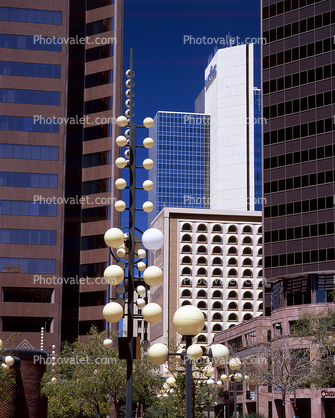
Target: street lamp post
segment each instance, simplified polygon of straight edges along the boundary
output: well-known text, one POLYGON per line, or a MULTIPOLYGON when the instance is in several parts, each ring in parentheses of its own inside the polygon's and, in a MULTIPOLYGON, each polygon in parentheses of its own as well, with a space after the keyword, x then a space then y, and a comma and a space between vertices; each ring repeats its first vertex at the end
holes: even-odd
MULTIPOLYGON (((126 71, 127 80, 125 85, 128 89, 126 93, 127 99, 125 104, 127 108, 125 115, 117 118, 116 123, 121 127, 126 129, 124 136, 116 137, 116 144, 120 147, 126 147, 125 158, 119 156, 114 163, 118 169, 127 168, 129 172, 129 181, 128 186, 125 179, 120 178, 115 181, 116 188, 122 190, 127 188, 129 192, 129 204, 128 208, 129 214, 128 232, 124 233, 121 229, 111 228, 105 233, 104 240, 109 247, 116 250, 117 257, 113 255, 118 261, 118 265, 109 265, 104 272, 105 280, 111 285, 120 285, 125 277, 125 268, 127 264, 127 279, 125 283, 127 292, 127 312, 125 313, 121 304, 113 301, 108 303, 103 310, 103 315, 107 322, 116 323, 125 315, 127 316, 127 338, 119 338, 119 357, 127 360, 126 409, 126 418, 132 418, 133 358, 140 358, 140 353, 134 350, 135 342, 134 335, 134 318, 142 317, 148 323, 156 323, 162 319, 162 309, 158 304, 152 303, 147 304, 145 299, 139 298, 136 305, 142 309, 142 316, 134 315, 134 304, 135 278, 139 285, 136 290, 139 297, 146 293, 146 288, 142 285, 153 286, 160 284, 164 275, 160 268, 153 266, 146 268, 146 264, 141 261, 146 255, 146 251, 141 248, 142 246, 135 234, 135 212, 140 209, 135 207, 136 177, 136 128, 151 128, 155 121, 151 118, 145 118, 142 125, 136 125, 133 121, 134 91, 133 48, 130 52, 130 69, 126 71), (135 277, 135 266, 138 271, 143 271, 143 278, 135 277), (120 348, 124 344, 126 355, 122 354, 120 348)), ((162 247, 164 240, 163 234, 155 228, 150 228, 142 234, 143 245, 148 250, 156 250, 162 247)), ((113 207, 120 213, 126 209, 126 203, 122 200, 118 200, 113 207)), ((147 170, 151 169, 155 163, 148 158, 143 161, 143 168, 147 170)), ((153 204, 148 201, 143 203, 142 210, 150 213, 153 209, 153 204)), ((151 148, 155 142, 150 138, 146 138, 143 142, 143 148, 151 148)), ((147 191, 152 190, 153 184, 149 179, 143 182, 143 189, 147 191)), ((104 341, 105 347, 109 348, 112 341, 108 339, 104 341)), ((148 341, 144 340, 142 344, 142 348, 148 348, 148 341)))
MULTIPOLYGON (((185 418, 192 418, 192 368, 191 361, 195 361, 204 356, 202 348, 199 344, 192 344, 192 337, 196 336, 203 329, 205 321, 202 311, 197 307, 190 305, 185 305, 178 309, 173 316, 173 324, 176 332, 185 337, 186 343, 186 352, 170 353, 165 345, 161 343, 157 343, 151 346, 148 352, 149 359, 156 365, 163 365, 168 359, 169 355, 174 356, 179 356, 185 361, 186 371, 186 411, 185 418)), ((217 344, 210 347, 207 355, 214 365, 220 365, 225 364, 229 356, 229 350, 223 345, 217 344)))

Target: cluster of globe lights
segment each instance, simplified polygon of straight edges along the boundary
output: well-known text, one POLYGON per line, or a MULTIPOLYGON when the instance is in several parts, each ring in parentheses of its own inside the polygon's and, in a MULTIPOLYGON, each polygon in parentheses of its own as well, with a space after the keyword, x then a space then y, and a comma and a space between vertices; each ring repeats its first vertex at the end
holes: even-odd
MULTIPOLYGON (((4 361, 1 365, 1 367, 5 369, 9 369, 12 365, 13 367, 14 361, 15 361, 13 357, 8 355, 9 356, 5 356, 4 361)), ((4 349, 3 348, 3 342, 0 338, 0 350, 4 349)))
MULTIPOLYGON (((135 258, 134 262, 136 267, 139 272, 143 272, 143 280, 146 285, 151 286, 157 286, 163 281, 163 272, 158 266, 147 266, 142 260, 146 255, 146 250, 155 251, 161 248, 164 242, 164 237, 161 231, 155 228, 150 228, 142 234, 142 243, 146 249, 142 249, 142 245, 137 236, 135 236, 134 251, 135 258)), ((124 294, 126 290, 124 285, 121 285, 125 277, 125 270, 126 264, 123 260, 128 260, 129 256, 126 243, 129 235, 118 228, 111 228, 104 234, 104 240, 107 246, 115 250, 119 262, 115 265, 111 265, 106 268, 103 275, 109 285, 116 285, 116 292, 120 295, 124 294)), ((144 320, 149 323, 156 323, 160 321, 162 317, 162 310, 161 306, 155 303, 147 303, 143 297, 146 293, 146 287, 140 284, 136 289, 138 297, 136 303, 137 307, 142 310, 142 315, 144 320)), ((125 301, 122 297, 115 301, 110 302, 103 308, 103 315, 106 321, 111 323, 115 323, 120 321, 125 313, 123 308, 125 301)), ((116 167, 120 169, 130 167, 130 129, 126 129, 125 134, 116 138, 116 144, 120 147, 126 147, 124 154, 125 157, 118 157, 115 161, 116 167)), ((130 79, 125 82, 127 87, 126 95, 128 98, 125 105, 129 108, 125 113, 126 116, 119 116, 116 121, 119 127, 126 127, 130 126, 130 108, 134 104, 131 100, 130 79)), ((124 178, 119 178, 115 181, 115 185, 118 190, 122 190, 126 188, 128 184, 124 178)), ((114 205, 115 209, 119 212, 126 210, 126 203, 122 200, 118 200, 114 205)), ((143 169, 150 170, 154 165, 154 161, 147 157, 143 162, 143 169)), ((142 204, 143 211, 150 212, 154 209, 153 202, 147 201, 142 204)), ((152 138, 147 137, 143 141, 143 146, 147 149, 153 148, 154 142, 152 138)), ((142 185, 144 191, 151 191, 154 185, 151 180, 145 180, 142 185)), ((150 129, 154 124, 154 120, 148 117, 143 120, 143 126, 150 129)), ((104 346, 108 348, 112 347, 113 343, 111 339, 108 338, 104 340, 104 346)), ((144 349, 147 349, 150 345, 149 341, 144 340, 141 344, 144 349)), ((130 70, 127 70, 126 76, 130 78, 130 70)))

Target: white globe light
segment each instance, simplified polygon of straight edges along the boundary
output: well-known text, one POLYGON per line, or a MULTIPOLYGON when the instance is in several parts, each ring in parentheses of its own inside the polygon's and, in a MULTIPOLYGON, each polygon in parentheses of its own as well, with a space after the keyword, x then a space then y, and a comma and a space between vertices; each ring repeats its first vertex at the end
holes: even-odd
POLYGON ((123 116, 119 116, 116 121, 117 125, 120 127, 125 127, 127 124, 127 118, 123 116))
POLYGON ((122 190, 127 186, 126 180, 122 179, 124 178, 120 178, 115 181, 115 185, 117 189, 122 190))
POLYGON ((188 348, 186 353, 190 360, 196 361, 196 360, 200 359, 203 355, 203 351, 200 345, 194 344, 189 347, 188 348))
POLYGON ((228 378, 226 374, 222 374, 220 377, 220 378, 223 382, 227 380, 228 378))
POLYGON ((238 358, 232 358, 231 360, 230 358, 229 364, 229 368, 234 371, 240 369, 242 365, 241 360, 238 358))
POLYGON ((143 189, 146 191, 151 191, 153 189, 154 185, 154 183, 150 180, 145 180, 142 185, 143 189))
POLYGON ((148 137, 144 139, 143 142, 143 146, 148 149, 152 148, 154 144, 154 140, 152 138, 148 137))
POLYGON ((120 200, 116 202, 115 202, 114 206, 117 211, 120 212, 124 211, 126 207, 126 203, 124 201, 120 200))
POLYGON ((151 266, 147 268, 146 268, 143 274, 143 279, 147 285, 152 286, 156 286, 160 284, 162 282, 163 278, 163 273, 161 269, 159 267, 155 266, 151 266))
POLYGON ((216 384, 219 388, 220 387, 223 385, 222 381, 217 381, 216 384))
MULTIPOLYGON (((127 82, 125 83, 127 88, 129 89, 131 85, 131 81, 130 83, 131 80, 129 79, 125 81, 127 82)), ((135 86, 135 82, 133 80, 133 88, 135 86)))
POLYGON ((203 372, 206 377, 210 377, 214 375, 215 370, 214 369, 211 365, 209 365, 204 368, 203 372))
POLYGON ((173 317, 173 323, 174 327, 179 334, 185 336, 194 336, 201 332, 204 326, 205 322, 204 316, 200 309, 194 306, 190 305, 185 305, 178 309, 175 313, 173 317))
POLYGON ((133 118, 134 115, 134 112, 131 112, 130 109, 127 109, 125 113, 126 117, 129 118, 130 118, 130 116, 131 114, 133 118))
POLYGON ((6 356, 4 361, 6 365, 10 367, 11 366, 14 364, 14 358, 11 356, 6 356))
POLYGON ((148 356, 152 363, 156 364, 157 365, 161 365, 165 363, 168 359, 168 349, 164 344, 160 343, 156 343, 149 348, 148 352, 148 356))
POLYGON ((115 302, 109 302, 103 309, 103 315, 106 321, 113 323, 119 322, 123 316, 123 309, 121 305, 119 303, 115 302))
POLYGON ((118 228, 111 228, 106 231, 104 238, 105 244, 112 248, 117 248, 121 246, 123 244, 124 240, 124 234, 122 230, 118 228))
POLYGON ((117 256, 121 258, 125 258, 125 257, 127 253, 125 249, 123 248, 118 248, 117 251, 117 256))
POLYGON ((152 159, 148 158, 143 161, 143 167, 147 170, 148 170, 152 169, 154 165, 154 161, 152 159))
POLYGON ((138 295, 144 295, 146 292, 146 290, 144 286, 140 285, 138 287, 137 285, 136 293, 137 291, 138 295))
POLYGON ((9 365, 8 367, 4 362, 3 364, 2 362, 1 367, 5 369, 9 369, 9 365))
POLYGON ((241 382, 243 379, 243 378, 242 374, 238 373, 237 372, 234 376, 234 380, 237 382, 241 382))
POLYGON ((143 249, 139 249, 137 252, 137 257, 141 259, 143 259, 146 255, 146 251, 143 249))
POLYGON ((107 348, 111 348, 113 345, 113 341, 110 339, 105 339, 103 342, 104 347, 107 348))
POLYGON ((161 306, 155 303, 149 303, 143 308, 142 313, 144 320, 149 323, 155 323, 159 322, 162 318, 163 311, 162 310, 161 306))
POLYGON ((136 266, 139 271, 144 271, 146 267, 146 264, 143 262, 138 262, 136 266))
MULTIPOLYGON (((126 77, 129 78, 131 77, 131 69, 128 69, 125 74, 126 74, 126 77)), ((135 74, 135 73, 133 69, 133 75, 132 75, 134 78, 135 74)))
POLYGON ((209 352, 210 357, 215 365, 222 365, 226 364, 229 358, 229 351, 227 347, 222 344, 215 344, 210 347, 209 352))
POLYGON ((152 211, 154 208, 154 206, 152 202, 148 201, 147 201, 143 203, 142 208, 144 212, 148 213, 152 212, 152 211))
POLYGON ((57 382, 57 378, 56 377, 52 377, 51 379, 51 383, 54 384, 57 382))
POLYGON ((117 168, 121 169, 125 167, 126 167, 127 163, 126 159, 122 157, 118 157, 115 161, 115 164, 117 168))
MULTIPOLYGON (((184 365, 185 363, 185 356, 183 359, 181 356, 177 356, 175 357, 177 361, 180 365, 184 365)), ((186 351, 184 349, 180 349, 176 351, 178 352, 176 353, 182 353, 186 354, 186 351)))
POLYGON ((166 383, 164 383, 163 386, 163 388, 165 391, 170 389, 170 386, 166 383))
POLYGON ((154 126, 154 120, 152 118, 148 117, 147 117, 143 120, 143 124, 145 128, 150 128, 154 126))
MULTIPOLYGON (((130 98, 131 94, 131 92, 129 88, 128 90, 126 90, 125 94, 127 98, 130 98)), ((135 94, 135 93, 133 90, 133 98, 135 94)))
POLYGON ((138 300, 137 298, 136 304, 139 309, 141 309, 145 307, 146 303, 144 299, 143 298, 139 298, 138 300))
POLYGON ((161 248, 163 246, 164 242, 164 236, 162 232, 158 229, 154 228, 149 228, 143 233, 142 238, 143 245, 148 249, 151 250, 157 250, 161 248))
POLYGON ((127 108, 131 108, 129 107, 134 106, 134 101, 132 101, 129 99, 127 100, 126 100, 125 104, 127 108))
POLYGON ((215 385, 215 381, 212 379, 208 379, 206 382, 208 385, 213 386, 215 385))
POLYGON ((120 266, 116 265, 110 265, 105 269, 104 274, 103 274, 107 282, 111 285, 118 285, 123 281, 124 277, 124 271, 120 266))
POLYGON ((118 136, 116 139, 116 144, 120 147, 122 147, 126 145, 127 143, 127 138, 124 136, 118 136))
POLYGON ((166 381, 166 383, 170 386, 174 386, 176 383, 176 381, 174 377, 169 377, 166 381))

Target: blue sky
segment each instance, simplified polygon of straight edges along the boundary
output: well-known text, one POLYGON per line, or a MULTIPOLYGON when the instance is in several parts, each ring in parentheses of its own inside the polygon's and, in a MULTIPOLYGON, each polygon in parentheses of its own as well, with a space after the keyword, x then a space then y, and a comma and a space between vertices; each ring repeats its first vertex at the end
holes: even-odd
MULTIPOLYGON (((239 36, 242 40, 248 37, 260 37, 260 0, 209 0, 205 1, 193 0, 125 0, 124 53, 124 70, 129 69, 129 55, 130 47, 134 47, 135 93, 134 122, 140 126, 144 117, 149 116, 154 117, 158 111, 177 111, 194 112, 194 102, 204 85, 204 71, 207 66, 210 55, 214 53, 214 45, 184 43, 184 36, 190 35, 195 38, 225 38, 228 33, 233 37, 239 36)), ((255 45, 255 85, 260 87, 260 47, 255 45)), ((142 229, 146 228, 146 214, 137 211, 137 225, 142 229)), ((138 139, 142 139, 149 134, 144 128, 138 135, 138 139)), ((139 160, 145 158, 144 153, 139 153, 139 160)), ((145 173, 138 173, 142 180, 145 173)))

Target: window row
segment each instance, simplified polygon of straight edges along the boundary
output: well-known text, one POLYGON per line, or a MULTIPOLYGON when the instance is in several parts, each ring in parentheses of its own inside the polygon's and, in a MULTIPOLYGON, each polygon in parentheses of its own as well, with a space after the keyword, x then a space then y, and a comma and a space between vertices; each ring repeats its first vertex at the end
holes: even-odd
MULTIPOLYGON (((81 222, 83 223, 92 222, 96 222, 104 220, 109 220, 110 218, 110 206, 103 206, 99 207, 84 209, 81 211, 82 215, 82 219, 81 222)), ((78 213, 78 222, 80 222, 80 213, 78 213)))
POLYGON ((30 90, 16 89, 12 89, 0 88, 0 102, 7 103, 35 104, 46 105, 51 105, 60 106, 60 92, 50 91, 30 90))
POLYGON ((51 123, 44 123, 43 120, 36 120, 32 117, 5 116, 0 116, 0 130, 19 131, 37 132, 58 133, 59 131, 59 126, 58 122, 54 119, 50 119, 51 123))
MULTIPOLYGON (((197 280, 196 287, 208 287, 207 280, 203 278, 197 280)), ((189 286, 187 287, 192 287, 192 279, 190 278, 184 278, 182 281, 181 285, 182 287, 189 286)), ((212 282, 212 287, 218 287, 222 288, 223 284, 222 280, 218 279, 214 279, 212 282)), ((244 282, 243 280, 242 288, 246 287, 251 288, 253 288, 253 283, 249 280, 245 280, 244 282)), ((238 287, 237 285, 237 281, 233 279, 229 281, 227 287, 238 287)), ((261 280, 258 284, 258 288, 262 288, 262 282, 261 280)), ((258 273, 262 273, 262 269, 261 271, 258 273)))
POLYGON ((83 182, 82 187, 82 194, 85 195, 95 194, 99 193, 110 192, 111 190, 111 181, 110 177, 105 179, 93 180, 91 181, 83 182))
POLYGON ((264 208, 264 218, 282 216, 301 213, 320 210, 325 209, 329 209, 334 207, 334 196, 328 196, 321 198, 294 202, 285 204, 269 206, 264 208))
POLYGON ((266 94, 302 85, 313 82, 318 81, 332 77, 335 77, 335 64, 327 65, 296 73, 283 77, 276 78, 269 81, 263 81, 263 93, 266 94))
POLYGON ((86 6, 87 10, 90 10, 102 7, 109 5, 114 4, 114 0, 87 0, 87 4, 86 6))
POLYGON ((83 157, 83 168, 95 167, 98 166, 107 165, 111 163, 111 151, 101 151, 103 152, 98 152, 89 154, 85 154, 83 157))
POLYGON ((112 97, 106 97, 104 98, 100 98, 85 102, 85 115, 89 114, 101 112, 109 110, 113 109, 112 108, 112 97))
POLYGON ((99 234, 101 235, 97 235, 85 236, 81 238, 81 251, 92 250, 97 249, 106 248, 106 245, 104 239, 104 234, 99 234))
POLYGON ((315 173, 307 175, 294 177, 295 178, 288 178, 264 183, 264 194, 274 193, 286 190, 291 190, 297 188, 305 187, 327 183, 333 182, 335 178, 335 171, 331 170, 330 171, 315 173))
POLYGON ((303 111, 309 110, 320 107, 330 105, 335 103, 335 91, 327 91, 329 92, 322 93, 285 102, 269 106, 264 108, 264 118, 268 119, 303 111))
POLYGON ((35 36, 22 35, 18 35, 0 34, 0 48, 20 49, 31 50, 36 50, 57 52, 61 52, 62 48, 62 44, 57 42, 62 41, 58 38, 52 38, 40 37, 39 42, 36 42, 35 36), (48 38, 52 42, 47 41, 48 38))
POLYGON ((308 251, 277 255, 269 256, 265 257, 265 264, 266 268, 282 266, 289 265, 302 264, 318 262, 329 261, 333 261, 335 258, 335 248, 328 248, 324 249, 308 251))
MULTIPOLYGON (((223 310, 223 307, 221 302, 214 302, 212 306, 211 310, 223 310)), ((203 310, 207 310, 208 308, 206 302, 202 301, 199 301, 197 305, 198 308, 203 310)), ((238 321, 237 316, 237 314, 233 313, 228 315, 228 321, 238 321)), ((250 314, 246 314, 243 318, 245 318, 242 320, 248 320, 253 318, 254 317, 250 314)), ((191 305, 191 301, 186 300, 182 302, 182 306, 191 305)), ((262 304, 261 304, 258 310, 262 310, 263 308, 262 304)))
POLYGON ((285 38, 323 27, 335 22, 335 11, 331 11, 333 12, 328 12, 314 16, 282 26, 273 29, 269 31, 263 31, 263 38, 265 38, 267 44, 285 38))
POLYGON ((21 159, 44 160, 49 160, 58 161, 58 147, 52 146, 23 145, 21 144, 0 144, 0 158, 21 159))
POLYGON ((54 174, 29 173, 5 172, 0 172, 0 187, 12 187, 45 188, 57 188, 58 179, 58 175, 54 174))
POLYGON ((0 20, 5 21, 21 22, 34 23, 47 24, 62 25, 62 11, 54 11, 34 9, 17 8, 5 7, 0 7, 0 20))
POLYGON ((86 128, 84 130, 84 141, 96 140, 97 139, 104 138, 108 137, 112 135, 111 128, 111 124, 103 124, 105 125, 92 126, 94 127, 86 128))
POLYGON ((46 230, 39 230, 17 229, 0 229, 0 244, 22 244, 45 245, 56 245, 56 231, 46 230))
POLYGON ((324 133, 333 131, 333 119, 331 118, 321 120, 313 121, 308 123, 285 128, 285 129, 274 130, 270 132, 264 132, 264 145, 275 144, 273 143, 288 141, 294 139, 299 139, 305 137, 324 133))
POLYGON ((18 76, 46 78, 61 78, 61 65, 51 64, 32 63, 22 62, 18 62, 0 61, 0 75, 13 76, 18 76))
MULTIPOLYGON (((187 289, 186 289, 182 291, 181 296, 183 298, 192 298, 192 294, 191 290, 187 289)), ((207 292, 203 290, 199 290, 197 293, 196 298, 208 298, 207 292)), ((211 297, 212 298, 216 298, 223 299, 223 295, 221 291, 217 290, 215 291, 214 291, 211 297)), ((230 306, 228 309, 237 309, 237 303, 233 302, 228 306, 230 306)), ((243 299, 252 299, 252 296, 247 296, 248 297, 243 297, 243 299)), ((230 299, 239 299, 236 297, 230 297, 230 299)), ((245 292, 245 294, 249 294, 251 295, 251 292, 245 292)), ((236 292, 229 292, 231 293, 235 293, 236 295, 236 292)), ((250 309, 254 309, 252 308, 247 308, 250 309)), ((246 304, 243 305, 246 306, 246 304)), ((258 298, 261 299, 263 298, 258 298)))
MULTIPOLYGON (((230 255, 238 255, 238 251, 237 248, 232 246, 228 248, 227 254, 230 255)), ((218 246, 217 246, 213 248, 212 253, 214 255, 219 254, 223 255, 223 248, 218 246)), ((204 246, 199 246, 197 249, 197 254, 207 254, 207 248, 204 246)), ((242 252, 242 255, 251 255, 253 254, 253 250, 249 247, 245 247, 242 252)), ((192 248, 188 245, 184 245, 181 252, 183 253, 187 253, 192 254, 192 248)), ((207 259, 204 257, 199 257, 198 261, 199 260, 201 259, 202 260, 197 263, 203 262, 207 259)), ((257 253, 258 256, 262 255, 262 248, 260 248, 257 253)), ((258 241, 259 246, 261 243, 261 237, 258 241)), ((216 261, 215 264, 218 263, 218 258, 215 258, 216 261)), ((213 263, 214 265, 214 261, 213 259, 213 263)))
POLYGON ((102 85, 108 84, 113 82, 113 71, 112 69, 110 70, 96 73, 87 75, 85 77, 85 88, 90 88, 102 85))
POLYGON ((282 154, 277 156, 269 157, 264 159, 264 169, 267 169, 280 167, 293 164, 298 164, 301 162, 313 161, 317 159, 321 159, 330 157, 335 156, 335 145, 328 145, 315 148, 311 148, 306 150, 294 152, 295 153, 282 154))
POLYGON ((57 203, 50 203, 50 204, 28 201, 4 200, 0 200, 0 215, 8 215, 31 216, 50 216, 52 217, 57 216, 57 203))
MULTIPOLYGON (((196 276, 208 276, 207 269, 203 268, 198 268, 197 271, 196 276)), ((181 275, 183 275, 192 276, 192 272, 191 268, 185 266, 182 270, 181 275)), ((214 268, 212 272, 212 276, 217 276, 222 277, 223 273, 222 269, 218 268, 214 268)), ((244 271, 243 269, 242 277, 253 277, 253 272, 249 269, 245 269, 244 271)), ((228 277, 237 277, 237 270, 235 269, 230 269, 228 272, 228 277)), ((229 264, 232 265, 237 265, 235 264, 229 264)))
POLYGON ((55 259, 44 259, 22 258, 18 258, 0 257, 0 272, 5 273, 38 273, 55 274, 55 259))
POLYGON ((263 15, 263 19, 267 19, 284 13, 293 10, 320 2, 325 0, 285 0, 263 7, 262 11, 263 15))
MULTIPOLYGON (((201 224, 197 226, 197 228, 196 232, 207 232, 208 230, 207 226, 205 224, 201 224)), ((238 233, 238 229, 236 225, 230 225, 227 230, 228 233, 238 233)), ((211 232, 223 232, 222 226, 218 224, 217 224, 212 227, 211 232)), ((188 223, 182 225, 182 231, 192 231, 192 225, 188 223)), ((247 225, 243 227, 243 233, 252 233, 252 227, 248 225, 247 225)), ((258 227, 257 231, 258 234, 262 233, 262 227, 258 227)))
POLYGON ((114 30, 113 29, 113 17, 112 17, 86 24, 86 36, 92 36, 101 33, 114 30))
POLYGON ((328 38, 312 43, 291 49, 286 50, 272 55, 263 57, 263 69, 266 69, 299 60, 316 55, 328 52, 335 49, 335 45, 332 38, 328 38))
POLYGON ((102 46, 91 48, 86 50, 86 62, 90 62, 110 57, 114 56, 113 55, 113 44, 108 44, 102 46))
MULTIPOLYGON (((199 235, 197 238, 196 242, 199 243, 208 243, 208 237, 205 235, 199 235)), ((212 239, 211 243, 215 244, 218 243, 223 243, 223 240, 221 236, 217 235, 215 235, 212 239)), ((181 242, 192 242, 192 236, 188 234, 184 234, 182 237, 181 242)), ((242 241, 242 244, 253 244, 253 239, 249 236, 245 236, 242 241)), ((232 243, 237 244, 238 240, 236 236, 230 236, 227 241, 228 243, 232 243)), ((260 238, 257 242, 259 243, 260 238)))
MULTIPOLYGON (((212 261, 212 265, 218 265, 222 266, 223 264, 223 259, 218 257, 215 257, 212 261)), ((207 265, 207 259, 204 257, 199 257, 197 260, 197 265, 207 265)), ((242 259, 242 265, 251 266, 254 264, 250 258, 244 258, 246 259, 242 259)), ((192 262, 191 257, 187 256, 185 256, 184 258, 183 256, 181 263, 184 264, 192 264, 192 262)), ((238 265, 237 259, 233 258, 230 258, 227 263, 227 265, 238 265)), ((230 247, 234 249, 236 248, 234 247, 230 247)))
POLYGON ((3 302, 36 303, 51 303, 54 289, 50 288, 18 288, 2 287, 3 295, 3 302))
POLYGON ((328 234, 334 234, 334 222, 327 222, 329 223, 324 223, 308 225, 291 228, 269 231, 265 232, 265 242, 273 242, 304 238, 307 238, 315 236, 320 236, 328 234))

